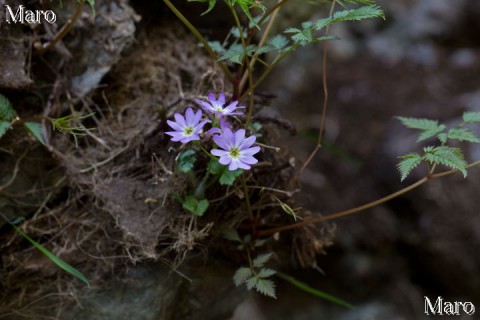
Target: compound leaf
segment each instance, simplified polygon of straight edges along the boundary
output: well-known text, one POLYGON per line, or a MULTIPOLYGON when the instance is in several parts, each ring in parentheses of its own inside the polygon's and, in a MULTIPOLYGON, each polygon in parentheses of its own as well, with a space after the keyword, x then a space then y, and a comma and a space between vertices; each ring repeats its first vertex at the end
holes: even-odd
POLYGON ((397 117, 402 123, 402 124, 408 128, 417 129, 423 131, 417 140, 417 142, 425 140, 440 133, 445 130, 446 126, 442 124, 438 124, 438 121, 434 120, 419 118, 397 117))
POLYGON ((260 278, 266 278, 270 277, 276 273, 276 271, 272 269, 266 268, 262 268, 258 274, 257 276, 260 278))
POLYGON ((450 129, 447 135, 447 138, 462 141, 467 141, 471 142, 478 143, 480 142, 480 139, 476 136, 474 132, 467 128, 453 128, 451 129, 450 129))
POLYGON ((445 146, 440 146, 435 148, 429 147, 424 148, 425 154, 423 157, 424 159, 433 164, 441 164, 446 166, 460 171, 466 178, 467 174, 466 168, 467 164, 462 153, 461 149, 445 146))

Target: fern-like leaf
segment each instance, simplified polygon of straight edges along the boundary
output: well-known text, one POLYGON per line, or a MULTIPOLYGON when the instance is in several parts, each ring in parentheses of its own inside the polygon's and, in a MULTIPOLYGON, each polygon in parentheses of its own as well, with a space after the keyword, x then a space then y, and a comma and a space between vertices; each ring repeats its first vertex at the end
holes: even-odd
POLYGON ((15 115, 15 112, 10 102, 4 95, 0 94, 0 120, 10 121, 14 119, 15 115))
POLYGON ((226 51, 220 56, 218 60, 221 61, 228 61, 234 63, 241 64, 246 55, 250 56, 254 53, 257 48, 256 46, 252 45, 246 46, 248 47, 244 49, 242 45, 240 44, 234 44, 229 47, 227 51, 226 51))
POLYGON ((418 153, 411 153, 404 156, 400 157, 402 160, 398 163, 397 167, 401 174, 401 181, 405 180, 409 173, 421 163, 423 159, 422 158, 418 153))
POLYGON ((275 49, 275 50, 282 51, 287 47, 289 43, 287 38, 281 35, 277 35, 275 36, 268 41, 269 45, 275 49))
POLYGON ((367 5, 369 6, 364 6, 357 9, 347 10, 336 12, 332 17, 326 18, 321 19, 316 21, 315 26, 315 31, 321 30, 327 26, 337 22, 350 21, 358 21, 366 19, 375 18, 379 17, 384 18, 384 13, 381 8, 375 5, 367 5))
POLYGON ((272 280, 266 279, 257 279, 256 283, 254 287, 256 291, 266 296, 273 297, 271 298, 276 298, 275 291, 275 284, 272 280))
POLYGON ((446 126, 442 124, 438 124, 438 121, 434 120, 419 118, 397 117, 402 123, 402 124, 408 128, 417 129, 423 131, 418 138, 417 141, 418 142, 425 140, 438 134, 445 130, 446 126))
POLYGON ((475 123, 480 123, 480 112, 465 112, 463 115, 463 119, 464 123, 468 124, 475 123))
POLYGON ((467 174, 466 168, 467 164, 462 153, 461 149, 445 146, 434 147, 436 148, 428 147, 424 148, 425 154, 423 157, 425 160, 433 164, 440 164, 460 171, 466 178, 467 174))
POLYGON ((476 136, 474 132, 473 133, 470 129, 464 128, 453 128, 451 129, 450 129, 447 135, 447 139, 452 139, 461 141, 465 141, 477 143, 480 143, 480 139, 476 136))
POLYGON ((272 269, 266 268, 262 268, 258 274, 257 276, 260 278, 266 278, 270 277, 276 273, 276 271, 272 269))
POLYGON ((246 282, 249 277, 251 277, 252 273, 251 269, 246 267, 240 267, 235 273, 233 279, 234 282, 237 287, 241 285, 246 282))
POLYGON ((269 260, 272 255, 272 253, 267 253, 269 254, 264 254, 260 255, 253 260, 253 266, 258 268, 263 267, 264 264, 269 260))

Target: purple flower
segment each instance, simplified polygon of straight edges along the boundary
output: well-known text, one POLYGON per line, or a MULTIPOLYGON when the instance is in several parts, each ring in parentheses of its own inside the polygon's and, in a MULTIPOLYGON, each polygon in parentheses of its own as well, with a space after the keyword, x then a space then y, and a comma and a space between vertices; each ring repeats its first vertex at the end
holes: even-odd
POLYGON ((215 134, 222 134, 226 128, 230 128, 230 124, 226 121, 224 117, 221 117, 219 121, 220 127, 213 127, 207 131, 207 133, 212 135, 215 134))
POLYGON ((201 106, 205 110, 212 113, 222 116, 236 115, 243 114, 240 112, 234 112, 235 110, 245 108, 245 106, 237 106, 238 101, 233 101, 227 106, 225 106, 225 95, 222 93, 220 93, 218 99, 216 99, 214 94, 210 93, 208 96, 209 103, 201 100, 195 99, 195 102, 201 106))
POLYGON ((213 139, 216 144, 224 150, 216 149, 212 149, 211 153, 216 156, 220 157, 219 162, 224 165, 228 165, 228 169, 232 171, 239 168, 247 170, 251 168, 251 166, 259 161, 252 156, 260 151, 260 146, 251 147, 257 137, 251 136, 245 139, 245 129, 240 129, 233 133, 229 128, 225 128, 223 134, 215 135, 213 139))
POLYGON ((172 136, 171 140, 175 142, 179 142, 186 143, 193 140, 198 140, 200 139, 198 135, 204 125, 210 120, 205 120, 200 122, 202 115, 202 111, 198 110, 195 114, 191 107, 186 110, 185 117, 179 113, 175 113, 174 116, 176 121, 167 120, 168 125, 176 131, 164 132, 169 135, 172 136))

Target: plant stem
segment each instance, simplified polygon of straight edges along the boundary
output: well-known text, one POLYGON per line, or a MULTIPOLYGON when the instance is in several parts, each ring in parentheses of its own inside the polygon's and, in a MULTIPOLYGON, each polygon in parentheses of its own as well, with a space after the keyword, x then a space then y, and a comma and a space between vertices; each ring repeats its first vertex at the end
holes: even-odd
POLYGON ((86 0, 82 0, 82 2, 78 4, 77 9, 73 16, 66 23, 61 29, 55 36, 53 40, 43 45, 40 45, 37 49, 36 47, 37 51, 38 54, 42 54, 47 51, 67 35, 74 25, 75 23, 78 19, 83 9, 86 0))
MULTIPOLYGON (((389 195, 379 199, 357 207, 335 213, 325 216, 316 217, 293 224, 262 230, 257 233, 258 236, 262 236, 269 235, 284 231, 298 228, 317 223, 340 218, 354 214, 379 205, 404 194, 419 187, 429 181, 435 179, 450 175, 459 172, 459 170, 450 170, 443 172, 430 175, 421 179, 407 187, 389 195)), ((473 167, 480 165, 480 161, 476 161, 466 166, 467 169, 473 167)))
MULTIPOLYGON (((322 146, 326 115, 328 106, 328 101, 329 95, 327 79, 327 62, 328 42, 324 42, 322 52, 322 84, 324 96, 320 123, 317 140, 317 143, 314 149, 307 159, 306 161, 299 171, 299 176, 303 172, 322 146)), ((332 17, 336 1, 337 0, 333 0, 332 4, 330 8, 329 17, 332 17)), ((327 36, 329 32, 330 25, 328 25, 325 30, 325 36, 327 36)))
POLYGON ((253 224, 254 218, 251 206, 249 197, 249 193, 244 175, 242 174, 241 178, 242 182, 242 186, 244 191, 244 194, 246 202, 247 210, 249 217, 252 222, 252 226, 253 224))
POLYGON ((163 0, 165 3, 172 11, 177 17, 178 19, 182 21, 185 25, 192 33, 203 45, 211 57, 220 67, 230 82, 235 83, 235 78, 228 68, 220 60, 219 62, 217 56, 210 46, 207 41, 199 32, 177 8, 172 4, 170 0, 163 0))

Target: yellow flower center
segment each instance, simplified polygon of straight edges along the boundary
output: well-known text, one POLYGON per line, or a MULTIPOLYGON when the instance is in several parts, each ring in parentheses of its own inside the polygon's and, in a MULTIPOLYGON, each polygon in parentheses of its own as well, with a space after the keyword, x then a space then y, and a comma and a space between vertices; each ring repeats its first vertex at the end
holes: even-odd
POLYGON ((194 132, 194 128, 191 126, 187 127, 184 130, 184 135, 187 136, 191 136, 194 132))
POLYGON ((238 158, 240 156, 240 152, 239 149, 234 147, 235 148, 231 148, 229 152, 230 157, 234 159, 238 158))

